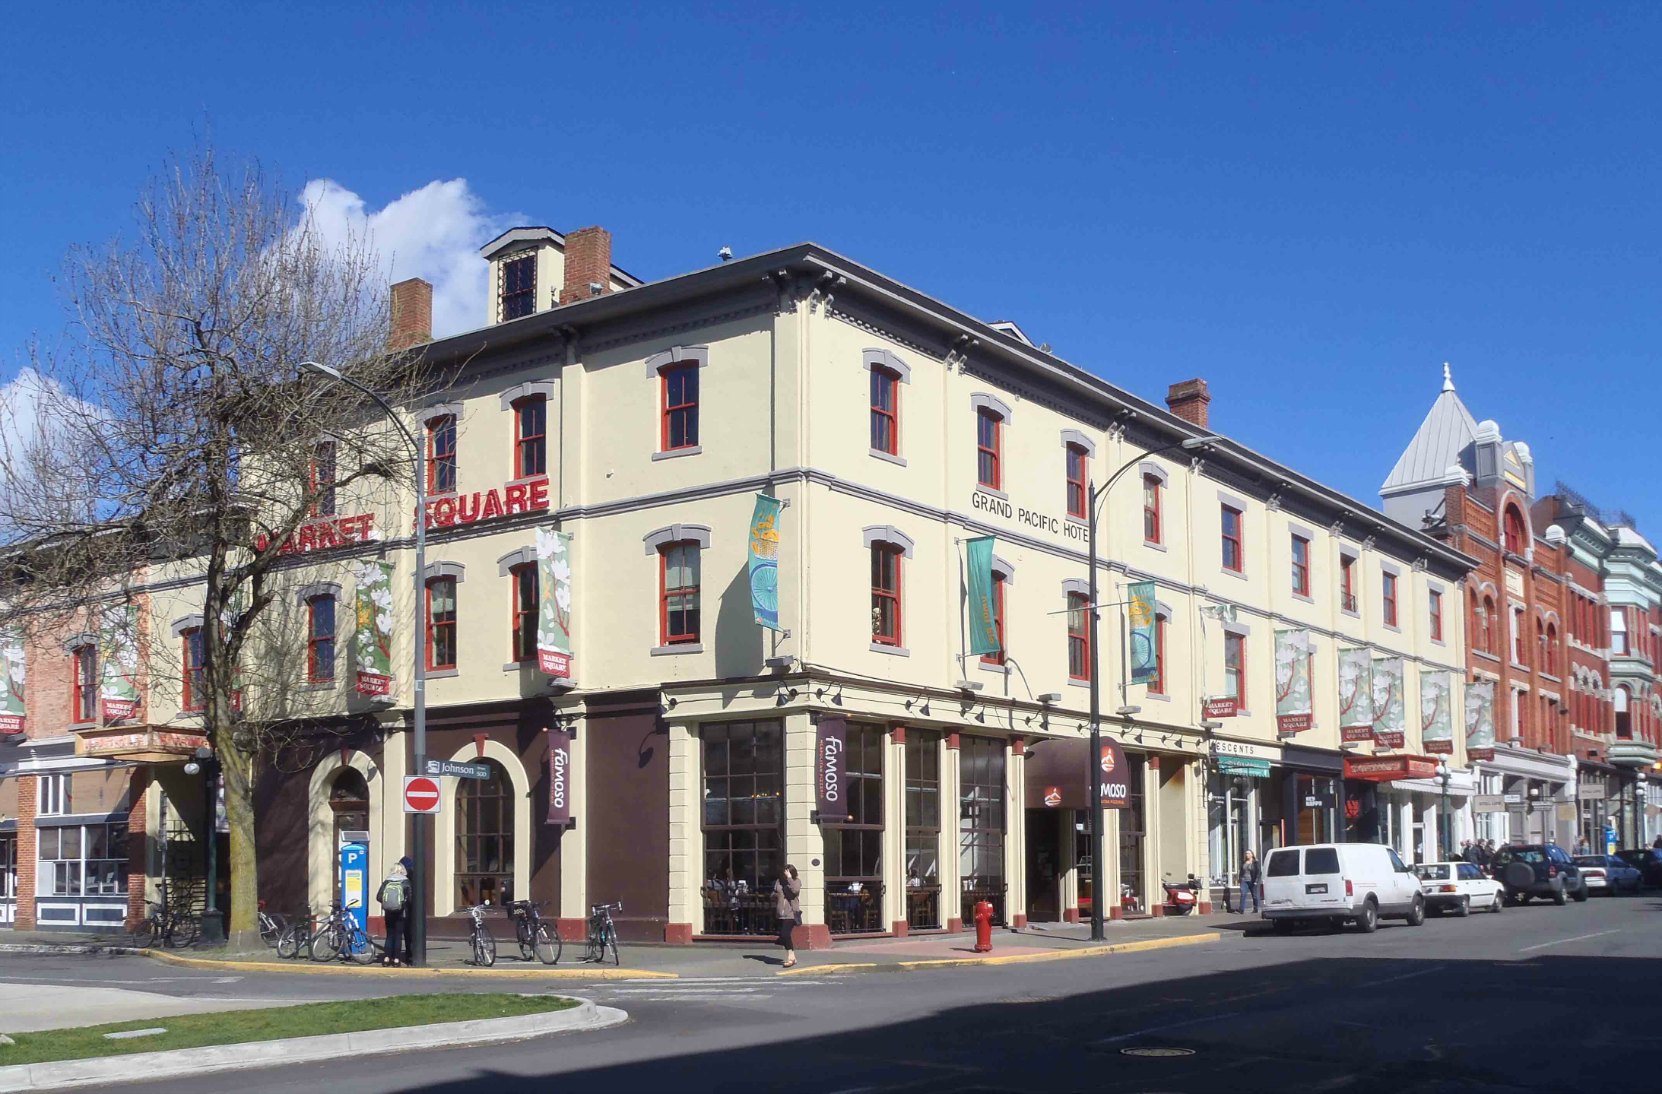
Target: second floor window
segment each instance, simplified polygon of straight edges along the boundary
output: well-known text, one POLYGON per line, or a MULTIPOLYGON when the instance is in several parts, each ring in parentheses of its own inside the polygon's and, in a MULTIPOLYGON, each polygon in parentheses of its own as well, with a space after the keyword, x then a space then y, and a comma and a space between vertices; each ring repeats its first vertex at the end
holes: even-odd
POLYGON ((43 816, 59 816, 73 813, 72 790, 72 776, 68 774, 44 775, 38 779, 37 814, 43 816))
POLYGON ((1432 590, 1429 594, 1429 627, 1432 640, 1439 641, 1443 640, 1443 626, 1442 595, 1440 591, 1432 590))
POLYGON ((436 577, 427 582, 428 669, 436 670, 455 669, 458 663, 457 630, 457 583, 454 577, 436 577))
POLYGON ((428 471, 427 484, 429 494, 437 495, 455 493, 457 486, 457 423, 454 415, 446 414, 432 418, 427 424, 428 471))
POLYGON ((695 541, 666 544, 660 551, 661 619, 662 644, 667 645, 699 642, 701 634, 700 547, 695 541))
POLYGON ((1225 695, 1236 699, 1238 708, 1245 708, 1247 704, 1246 659, 1245 636, 1237 633, 1225 633, 1224 638, 1225 695))
POLYGON ((1001 419, 996 412, 983 408, 977 412, 977 442, 978 484, 995 490, 1001 488, 1001 419))
POLYGON ((664 369, 661 374, 662 396, 662 421, 661 450, 668 451, 697 447, 699 442, 699 368, 695 363, 664 369))
POLYGON ((1089 680, 1091 671, 1089 600, 1085 593, 1069 593, 1067 597, 1067 613, 1068 665, 1070 678, 1076 680, 1089 680))
POLYGON ((308 470, 308 488, 312 499, 309 513, 314 516, 333 516, 336 512, 336 501, 334 485, 336 478, 336 445, 332 440, 318 443, 314 448, 308 470))
POLYGON ((503 321, 519 318, 535 312, 536 294, 536 259, 534 254, 502 262, 501 312, 503 321))
POLYGON ((1157 476, 1144 474, 1142 482, 1143 488, 1143 530, 1145 542, 1155 544, 1162 544, 1161 481, 1157 476))
POLYGON ((540 604, 538 571, 535 563, 523 563, 510 568, 510 578, 512 583, 511 638, 513 660, 523 663, 537 660, 537 635, 540 604))
POLYGON ((74 688, 72 696, 72 719, 77 724, 95 722, 98 718, 98 659, 96 647, 89 643, 75 648, 72 652, 74 675, 74 688))
POLYGON ((1006 633, 1006 591, 1007 579, 1005 573, 993 572, 992 594, 995 632, 997 636, 999 649, 981 657, 981 663, 991 665, 1004 665, 1006 661, 1007 644, 1006 633))
POLYGON ((880 645, 902 646, 901 601, 903 552, 899 547, 884 543, 873 543, 871 547, 871 595, 872 641, 880 645))
POLYGON ((546 443, 547 399, 540 394, 521 398, 513 404, 515 424, 515 452, 514 477, 521 479, 537 477, 547 473, 546 443))
POLYGON ((1069 444, 1066 448, 1067 507, 1068 515, 1081 519, 1087 519, 1088 515, 1087 509, 1089 494, 1087 483, 1087 454, 1085 449, 1079 445, 1069 444))
POLYGON ((1630 652, 1626 618, 1624 609, 1616 608, 1611 610, 1610 619, 1610 652, 1614 655, 1627 656, 1630 652))
POLYGON ((1224 569, 1238 573, 1244 572, 1244 553, 1242 519, 1242 511, 1224 504, 1221 508, 1221 561, 1224 569))
POLYGON ((1383 575, 1382 588, 1382 606, 1384 623, 1388 626, 1398 626, 1398 579, 1396 575, 1388 572, 1383 575))
POLYGON ((898 456, 898 403, 899 375, 892 370, 874 365, 870 370, 870 446, 872 450, 898 456))
POLYGON ((1293 593, 1307 597, 1310 593, 1310 541, 1306 538, 1295 535, 1291 537, 1291 584, 1293 593))
POLYGON ((324 594, 311 597, 306 601, 308 621, 307 652, 307 679, 313 683, 324 683, 333 681, 335 677, 336 629, 336 604, 333 596, 324 594))
POLYGON ((186 711, 201 711, 204 705, 205 636, 202 628, 191 628, 182 632, 182 709, 186 711))

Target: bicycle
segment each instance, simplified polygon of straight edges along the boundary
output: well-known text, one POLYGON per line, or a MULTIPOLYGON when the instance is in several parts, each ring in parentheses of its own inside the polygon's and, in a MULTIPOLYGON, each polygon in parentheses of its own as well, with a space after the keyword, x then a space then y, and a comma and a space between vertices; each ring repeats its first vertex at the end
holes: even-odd
POLYGON ((496 958, 496 943, 483 918, 486 905, 474 905, 467 910, 470 918, 469 938, 473 956, 473 964, 478 967, 488 967, 493 966, 496 958))
POLYGON ((267 913, 265 901, 261 900, 258 907, 258 929, 263 942, 269 947, 277 946, 285 925, 285 918, 279 914, 267 913))
POLYGON ((609 951, 615 967, 620 964, 616 929, 611 913, 615 911, 621 914, 623 910, 622 902, 596 905, 591 907, 584 960, 596 963, 603 963, 609 951))
POLYGON ((522 960, 529 961, 535 957, 547 965, 556 965, 563 951, 563 943, 556 923, 541 916, 540 911, 541 903, 534 903, 528 900, 508 901, 504 907, 514 922, 516 937, 522 960))
POLYGON ((310 955, 314 961, 325 962, 339 958, 361 964, 369 964, 378 960, 384 948, 372 939, 350 914, 344 905, 337 904, 310 938, 310 955))
POLYGON ((137 948, 150 948, 158 942, 169 948, 181 948, 193 945, 199 935, 200 925, 195 917, 170 905, 146 900, 147 914, 130 932, 131 941, 137 948))
POLYGON ((314 928, 315 917, 309 907, 304 916, 285 924, 280 931, 276 945, 276 951, 279 957, 285 959, 293 959, 299 956, 303 948, 307 957, 311 957, 310 941, 314 928))

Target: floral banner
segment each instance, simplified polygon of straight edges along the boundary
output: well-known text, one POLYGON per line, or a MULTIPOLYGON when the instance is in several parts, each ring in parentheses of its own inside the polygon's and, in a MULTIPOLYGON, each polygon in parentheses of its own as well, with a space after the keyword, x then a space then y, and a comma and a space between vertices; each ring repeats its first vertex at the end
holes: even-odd
POLYGON ((1401 657, 1374 658, 1372 670, 1373 716, 1374 738, 1380 745, 1390 748, 1399 748, 1405 745, 1405 705, 1404 686, 1405 666, 1401 657))
POLYGON ((1278 732, 1286 735, 1311 729, 1313 717, 1311 681, 1310 677, 1311 645, 1309 632, 1302 630, 1277 630, 1275 634, 1275 663, 1277 688, 1276 705, 1278 732))
POLYGON ((390 696, 393 688, 391 665, 393 626, 393 601, 391 588, 392 562, 373 561, 358 565, 355 576, 357 584, 353 644, 356 667, 356 692, 368 696, 390 696))
POLYGON ((1372 671, 1372 653, 1367 647, 1347 647, 1339 650, 1339 723, 1342 742, 1370 741, 1373 730, 1372 671))
POLYGON ((1452 684, 1450 672, 1422 672, 1420 679, 1422 744, 1428 754, 1453 754, 1452 684))
POLYGON ((573 653, 572 634, 572 602, 571 534, 540 526, 536 532, 536 544, 539 588, 539 607, 537 641, 539 666, 542 672, 559 679, 570 679, 573 653))
POLYGON ((758 626, 780 631, 778 593, 778 564, 780 499, 758 493, 750 526, 748 571, 754 619, 758 626))
POLYGON ((1466 752, 1469 760, 1491 760, 1494 756, 1495 733, 1494 720, 1495 684, 1492 680, 1466 684, 1465 693, 1466 735, 1466 752))
POLYGON ((0 632, 0 735, 15 735, 24 733, 26 725, 25 689, 26 655, 21 637, 14 631, 0 632))
POLYGON ((99 640, 100 671, 100 707, 102 719, 106 724, 131 719, 138 715, 140 704, 138 688, 138 615, 136 606, 130 603, 106 606, 101 612, 99 640))

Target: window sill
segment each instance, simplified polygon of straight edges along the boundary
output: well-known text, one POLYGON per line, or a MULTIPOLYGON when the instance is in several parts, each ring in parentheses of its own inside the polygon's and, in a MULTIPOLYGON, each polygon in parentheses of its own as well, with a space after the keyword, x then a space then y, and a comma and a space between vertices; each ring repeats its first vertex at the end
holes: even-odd
POLYGON ((1515 671, 1527 674, 1533 670, 1528 665, 1515 661, 1510 661, 1510 667, 1515 671))
POLYGON ((337 685, 337 681, 330 680, 328 681, 313 681, 299 685, 298 690, 302 692, 324 692, 336 690, 337 685))
POLYGON ((521 670, 527 668, 537 668, 538 662, 534 659, 528 659, 523 661, 515 661, 509 662, 503 665, 503 672, 511 672, 521 670))
POLYGON ((1394 633, 1401 633, 1401 626, 1388 623, 1382 623, 1383 628, 1394 633))
POLYGON ((1092 682, 1088 679, 1080 679, 1070 677, 1067 683, 1071 686, 1090 689, 1092 682))
POLYGON ((1168 548, 1163 542, 1145 539, 1142 545, 1147 549, 1149 549, 1164 553, 1168 552, 1168 548))
POLYGON ((1360 619, 1360 613, 1356 610, 1340 608, 1340 614, 1355 619, 1360 619))
POLYGON ((1228 576, 1245 581, 1250 580, 1244 570, 1236 570, 1220 566, 1220 572, 1226 576, 1228 576))
POLYGON ((504 487, 523 486, 539 482, 547 482, 551 478, 547 472, 544 472, 528 476, 518 477, 511 478, 504 483, 504 487))
POLYGON ((892 656, 909 657, 910 653, 908 648, 896 645, 874 642, 870 642, 870 651, 892 656))
POLYGON ((1172 702, 1172 696, 1168 694, 1151 692, 1145 692, 1144 699, 1167 703, 1172 702))
POLYGON ((703 450, 701 445, 664 451, 654 452, 650 458, 654 461, 658 461, 690 456, 701 455, 703 450))
POLYGON ((1445 639, 1439 638, 1431 638, 1430 640, 1435 646, 1443 647, 1447 644, 1445 639))
POLYGON ((978 661, 978 668, 982 671, 1006 677, 1010 676, 1013 670, 1009 664, 995 664, 978 661))
POLYGON ((71 732, 76 732, 98 728, 99 723, 96 720, 71 723, 68 728, 71 732))
POLYGON ((1294 590, 1291 594, 1294 599, 1309 604, 1314 604, 1313 596, 1307 593, 1302 593, 1294 590))
POLYGON ((700 654, 704 652, 704 648, 701 642, 695 643, 677 643, 655 647, 650 650, 651 656, 670 656, 688 654, 700 654))
POLYGON ((869 455, 877 459, 895 464, 902 467, 908 466, 906 458, 897 454, 883 451, 873 448, 869 450, 869 455))
POLYGON ((201 709, 181 709, 178 713, 177 720, 192 721, 199 721, 203 719, 205 715, 205 711, 201 709))
POLYGON ((976 486, 976 490, 990 495, 1002 500, 1008 501, 1008 496, 1006 492, 1000 489, 978 482, 976 486))
POLYGON ((453 678, 460 676, 459 668, 455 667, 449 668, 431 668, 424 671, 423 676, 423 680, 429 680, 453 678))
POLYGON ((1501 659, 1496 655, 1487 651, 1479 649, 1475 649, 1470 651, 1473 656, 1493 662, 1498 665, 1501 659))

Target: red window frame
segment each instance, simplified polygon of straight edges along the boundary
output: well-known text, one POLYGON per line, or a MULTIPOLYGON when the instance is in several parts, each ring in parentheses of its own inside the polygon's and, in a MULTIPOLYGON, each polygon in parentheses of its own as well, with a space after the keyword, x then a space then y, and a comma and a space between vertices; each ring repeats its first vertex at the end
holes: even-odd
POLYGON ((1398 604, 1398 576, 1386 571, 1382 576, 1382 597, 1383 619, 1385 625, 1395 627, 1399 625, 1398 604))
POLYGON ((994 490, 1001 489, 1002 476, 1001 457, 1003 418, 997 412, 986 408, 977 408, 977 460, 978 484, 994 490))
POLYGON ((329 594, 320 594, 307 598, 307 678, 310 683, 326 683, 335 680, 336 668, 338 621, 335 598, 329 594), (328 609, 327 614, 328 630, 325 634, 319 626, 325 614, 319 608, 326 604, 328 609))
POLYGON ((193 627, 181 631, 182 702, 181 709, 188 712, 195 712, 203 709, 203 678, 205 667, 205 641, 202 627, 193 627))
POLYGON ((661 451, 669 452, 697 447, 699 442, 699 366, 696 361, 663 368, 660 373, 662 415, 661 426, 661 451), (671 394, 679 379, 679 395, 671 394), (679 440, 674 439, 678 426, 680 433, 679 440), (672 397, 679 401, 672 402, 672 397))
POLYGON ((1248 678, 1246 673, 1247 663, 1246 636, 1242 634, 1226 632, 1224 636, 1224 661, 1226 687, 1231 671, 1235 676, 1235 695, 1238 710, 1247 707, 1248 678))
POLYGON ((871 367, 870 396, 870 446, 872 450, 898 456, 898 396, 900 381, 899 374, 891 369, 875 365, 871 367))
POLYGON ((425 617, 427 632, 426 650, 427 666, 428 670, 444 670, 455 669, 458 663, 457 636, 458 594, 458 583, 455 577, 442 575, 428 579, 425 585, 425 617), (442 585, 449 585, 449 610, 441 618, 434 615, 435 589, 442 585), (448 658, 441 655, 441 641, 447 645, 448 658))
POLYGON ((980 659, 982 664, 1003 666, 1006 662, 1005 610, 1006 606, 1005 587, 1007 583, 1006 575, 995 571, 992 576, 992 595, 995 632, 998 638, 999 649, 993 653, 982 655, 980 659))
POLYGON ((518 479, 531 478, 547 474, 547 399, 543 394, 524 396, 512 403, 515 430, 514 451, 514 477, 518 479))
POLYGON ((1162 506, 1161 495, 1163 484, 1158 476, 1146 473, 1143 477, 1143 525, 1145 543, 1162 544, 1162 506))
POLYGON ((78 724, 98 721, 98 670, 96 645, 86 644, 75 648, 71 654, 74 664, 74 685, 71 697, 72 722, 78 724))
POLYGON ((1291 538, 1291 564, 1292 592, 1302 596, 1310 596, 1310 539, 1294 534, 1291 538))
POLYGON ((528 562, 512 566, 509 571, 511 583, 511 649, 514 662, 524 663, 537 660, 537 638, 540 601, 539 576, 536 562, 528 562))
POLYGON ((457 423, 455 414, 442 414, 429 419, 426 424, 428 469, 427 486, 429 495, 441 495, 455 493, 457 486, 457 423))
POLYGON ((1225 504, 1221 506, 1220 520, 1221 542, 1221 561, 1224 569, 1237 573, 1244 573, 1244 538, 1243 525, 1244 515, 1241 509, 1225 504), (1234 534, 1230 533, 1231 518, 1233 516, 1234 534))
POLYGON ((1443 638, 1443 627, 1442 594, 1437 590, 1430 590, 1429 595, 1429 625, 1431 639, 1440 642, 1443 638))
POLYGON ((1071 443, 1066 446, 1067 514, 1083 520, 1088 518, 1087 510, 1089 493, 1087 484, 1088 454, 1083 446, 1071 443))
POLYGON ((505 261, 501 264, 502 286, 500 295, 502 320, 506 321, 533 314, 535 310, 536 280, 536 259, 533 254, 505 261))
POLYGON ((902 587, 903 550, 894 544, 884 543, 872 543, 871 551, 872 643, 898 647, 902 645, 902 587), (884 630, 885 607, 892 612, 892 634, 884 630), (891 564, 890 572, 885 573, 886 563, 891 564), (892 589, 887 583, 892 577, 892 589))
POLYGON ((1147 693, 1164 696, 1168 694, 1164 672, 1166 665, 1165 651, 1168 620, 1164 613, 1157 613, 1155 619, 1155 674, 1147 683, 1147 693))
POLYGON ((1083 593, 1068 593, 1067 598, 1067 628, 1069 677, 1074 680, 1089 681, 1092 668, 1090 634, 1089 597, 1083 593))
POLYGON ((696 541, 684 540, 662 545, 659 550, 660 632, 662 645, 690 644, 699 642, 701 630, 701 547, 696 541), (670 557, 675 551, 690 551, 696 571, 693 583, 670 587, 667 582, 670 557), (674 610, 680 612, 683 629, 677 632, 671 629, 672 601, 678 604, 674 610), (698 625, 686 630, 687 618, 692 612, 698 612, 698 625))
POLYGON ((321 441, 313 447, 307 473, 308 491, 312 498, 309 510, 311 517, 336 515, 336 499, 334 485, 336 480, 337 456, 336 444, 332 441, 321 441))
POLYGON ((1503 520, 1505 538, 1504 545, 1505 551, 1522 556, 1525 552, 1527 545, 1527 528, 1520 510, 1510 504, 1506 509, 1503 520))
POLYGON ((1355 593, 1355 577, 1356 557, 1349 555, 1341 555, 1341 606, 1343 610, 1355 612, 1357 608, 1355 593))

